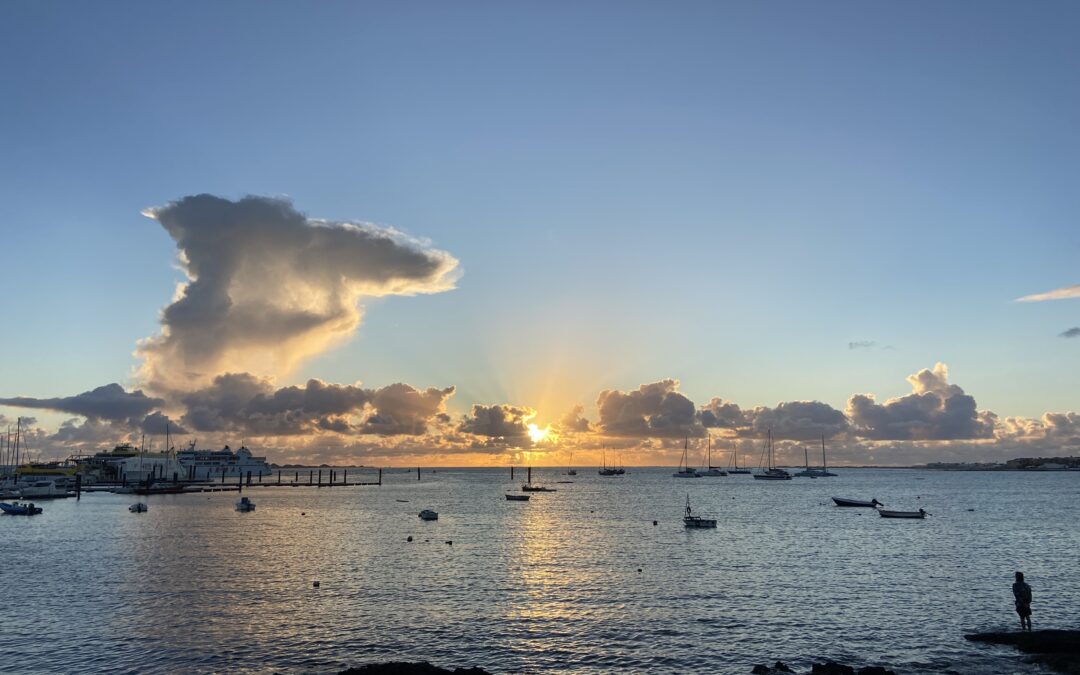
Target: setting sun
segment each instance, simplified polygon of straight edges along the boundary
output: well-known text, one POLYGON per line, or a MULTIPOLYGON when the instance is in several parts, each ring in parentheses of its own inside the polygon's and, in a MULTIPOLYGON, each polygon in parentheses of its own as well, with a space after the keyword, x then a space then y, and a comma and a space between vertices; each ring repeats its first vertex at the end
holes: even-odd
POLYGON ((539 443, 548 438, 550 430, 550 425, 542 429, 533 423, 527 424, 527 427, 529 436, 533 443, 539 443))

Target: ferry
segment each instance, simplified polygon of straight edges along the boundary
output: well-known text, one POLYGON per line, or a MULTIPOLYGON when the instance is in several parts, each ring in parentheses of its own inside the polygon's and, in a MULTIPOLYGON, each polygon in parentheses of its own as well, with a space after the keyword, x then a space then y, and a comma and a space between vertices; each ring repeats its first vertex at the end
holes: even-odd
POLYGON ((176 459, 184 468, 183 478, 187 480, 202 481, 233 477, 245 477, 250 473, 252 478, 272 475, 273 471, 264 457, 255 457, 247 447, 241 447, 234 452, 227 446, 217 451, 195 449, 193 442, 189 449, 176 453, 176 459))

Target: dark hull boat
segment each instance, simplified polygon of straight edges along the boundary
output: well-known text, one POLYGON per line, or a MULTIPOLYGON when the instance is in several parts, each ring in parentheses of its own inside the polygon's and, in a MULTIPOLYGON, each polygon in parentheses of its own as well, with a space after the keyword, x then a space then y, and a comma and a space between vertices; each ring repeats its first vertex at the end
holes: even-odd
POLYGON ((530 499, 530 495, 526 495, 506 494, 505 496, 507 501, 527 501, 530 499))
POLYGON ((0 511, 6 515, 36 515, 42 513, 42 508, 38 507, 33 504, 24 504, 16 503, 10 504, 0 502, 0 511))
POLYGON ((835 502, 836 506, 843 507, 860 507, 875 508, 883 505, 875 499, 868 501, 832 497, 832 500, 835 502))
POLYGON ((878 510, 879 515, 884 518, 913 519, 924 519, 926 515, 930 515, 925 510, 920 508, 918 511, 892 511, 881 509, 878 510))

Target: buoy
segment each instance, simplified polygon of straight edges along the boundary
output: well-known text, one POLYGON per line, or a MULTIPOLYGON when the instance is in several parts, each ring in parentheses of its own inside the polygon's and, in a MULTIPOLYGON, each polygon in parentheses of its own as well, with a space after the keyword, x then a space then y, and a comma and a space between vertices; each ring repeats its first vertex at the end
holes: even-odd
POLYGON ((314 581, 313 583, 313 587, 315 588, 319 588, 320 586, 320 581, 314 581))
POLYGON ((658 525, 658 521, 657 520, 653 520, 652 522, 653 526, 657 526, 658 525))
POLYGON ((412 536, 408 536, 407 538, 407 542, 411 542, 413 541, 413 537, 412 536))
POLYGON ((447 540, 445 543, 452 546, 453 545, 453 541, 451 540, 447 540))
POLYGON ((301 515, 304 516, 306 515, 306 512, 302 512, 301 515))
POLYGON ((642 571, 642 568, 638 568, 637 571, 639 573, 643 572, 642 571))

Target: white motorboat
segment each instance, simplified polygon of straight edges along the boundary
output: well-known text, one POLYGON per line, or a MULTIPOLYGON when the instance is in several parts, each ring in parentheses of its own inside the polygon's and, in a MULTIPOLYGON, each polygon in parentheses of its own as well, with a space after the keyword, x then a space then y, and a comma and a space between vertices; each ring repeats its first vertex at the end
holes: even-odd
POLYGON ((438 513, 434 511, 429 509, 424 509, 419 514, 420 519, 427 521, 431 521, 438 520, 438 513))
POLYGON ((256 507, 255 503, 251 501, 248 497, 241 497, 241 499, 237 501, 235 507, 237 511, 242 512, 250 512, 255 511, 256 507))
POLYGON ((699 516, 693 515, 689 499, 689 495, 687 495, 685 514, 683 520, 685 527, 689 528, 704 529, 715 529, 717 526, 717 519, 704 518, 699 516))
POLYGON ((56 485, 55 481, 49 480, 40 480, 24 483, 19 483, 18 491, 21 498, 25 499, 29 498, 46 499, 64 498, 74 496, 74 492, 69 491, 56 485))

